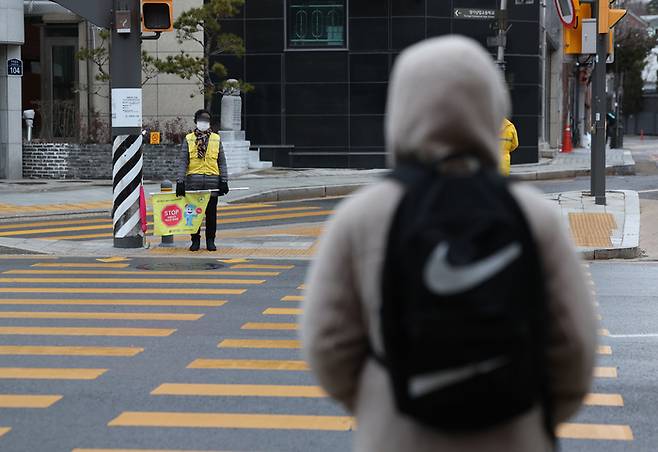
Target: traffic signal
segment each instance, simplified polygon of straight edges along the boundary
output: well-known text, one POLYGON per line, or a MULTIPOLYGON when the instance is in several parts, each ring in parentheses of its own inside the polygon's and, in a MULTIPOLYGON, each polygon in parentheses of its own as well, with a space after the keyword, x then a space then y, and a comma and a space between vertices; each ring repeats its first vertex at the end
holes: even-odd
POLYGON ((141 0, 142 31, 149 32, 162 32, 173 31, 173 0, 141 0))
POLYGON ((615 0, 599 0, 598 5, 598 34, 606 34, 625 16, 627 11, 624 9, 618 9, 610 8, 610 4, 614 3, 615 0))
POLYGON ((582 41, 583 21, 586 19, 592 19, 592 14, 591 5, 587 3, 582 3, 578 0, 574 0, 574 9, 576 17, 575 21, 572 26, 567 26, 563 27, 564 45, 564 54, 582 54, 582 41))
MULTIPOLYGON (((576 21, 572 27, 564 27, 564 54, 582 54, 583 24, 587 19, 593 19, 591 3, 582 3, 578 0, 574 0, 574 8, 576 15, 576 21)), ((609 34, 608 54, 613 52, 613 37, 614 33, 608 32, 626 15, 626 10, 610 8, 610 4, 615 0, 599 0, 597 12, 600 18, 597 22, 598 26, 596 32, 605 34, 609 34)), ((588 30, 594 31, 593 27, 588 30)))

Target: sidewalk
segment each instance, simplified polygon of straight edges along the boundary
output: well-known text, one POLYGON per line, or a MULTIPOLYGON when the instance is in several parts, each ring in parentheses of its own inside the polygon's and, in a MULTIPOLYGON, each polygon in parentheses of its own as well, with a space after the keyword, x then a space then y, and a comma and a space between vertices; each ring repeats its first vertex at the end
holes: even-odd
MULTIPOLYGON (((584 258, 636 257, 638 251, 639 231, 639 204, 636 192, 608 192, 608 206, 596 206, 590 198, 579 192, 561 193, 546 196, 557 203, 584 258)), ((110 181, 0 180, 0 222, 14 222, 25 218, 109 214, 112 206, 112 185, 110 181)), ((230 194, 222 199, 222 204, 248 202, 270 202, 346 195, 385 176, 387 170, 311 169, 280 169, 276 168, 244 174, 230 180, 230 194)), ((46 252, 59 255, 119 255, 144 256, 144 250, 115 250, 109 240, 91 240, 86 242, 54 241, 0 238, 0 254, 8 252, 1 247, 30 252, 46 252)), ((512 175, 520 179, 534 180, 572 177, 589 173, 589 150, 578 149, 569 154, 558 154, 552 159, 542 159, 538 164, 516 165, 512 166, 512 175)), ((628 174, 634 172, 634 163, 629 151, 608 150, 607 169, 609 173, 628 174)), ((288 242, 278 243, 278 255, 287 255, 282 249, 299 247, 300 238, 290 237, 288 242)), ((250 253, 240 251, 240 238, 217 246, 234 251, 242 257, 250 253)), ((263 243, 255 243, 253 237, 248 242, 253 257, 261 257, 263 243)), ((159 256, 180 255, 182 249, 175 248, 155 253, 159 256)), ((299 257, 311 258, 312 244, 307 237, 302 243, 311 243, 299 257)), ((146 193, 159 192, 159 183, 145 184, 146 193)), ((209 257, 205 254, 198 257, 209 257)))

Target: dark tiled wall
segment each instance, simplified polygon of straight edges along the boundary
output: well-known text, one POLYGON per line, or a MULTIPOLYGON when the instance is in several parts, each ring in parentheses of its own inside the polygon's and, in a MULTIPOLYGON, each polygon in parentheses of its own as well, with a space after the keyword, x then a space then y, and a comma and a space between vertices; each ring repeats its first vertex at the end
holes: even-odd
MULTIPOLYGON (((216 59, 226 65, 231 77, 241 78, 254 86, 254 91, 246 95, 244 121, 248 139, 254 144, 292 144, 301 155, 294 158, 294 166, 371 168, 385 166, 383 128, 388 77, 394 60, 402 49, 425 38, 452 33, 468 35, 485 45, 487 37, 495 35, 490 21, 453 19, 454 8, 465 7, 496 9, 498 0, 349 0, 348 50, 304 51, 285 51, 284 0, 248 0, 239 16, 224 21, 224 30, 240 35, 246 43, 246 55, 242 58, 223 56, 216 59)), ((510 0, 509 18, 512 27, 508 36, 507 59, 513 106, 513 120, 519 132, 520 148, 513 155, 513 163, 536 162, 538 157, 537 142, 540 113, 539 0, 525 5, 517 5, 510 0)))

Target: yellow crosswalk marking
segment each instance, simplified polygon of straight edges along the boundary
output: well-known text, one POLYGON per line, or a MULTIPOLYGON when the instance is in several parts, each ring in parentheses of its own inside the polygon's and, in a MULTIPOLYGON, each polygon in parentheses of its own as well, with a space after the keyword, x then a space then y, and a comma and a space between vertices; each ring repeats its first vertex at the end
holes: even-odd
POLYGON ((597 354, 604 355, 610 355, 612 354, 612 350, 610 346, 598 346, 597 349, 597 354))
POLYGON ((118 449, 108 449, 104 448, 102 449, 92 448, 76 448, 71 451, 74 452, 228 452, 226 451, 212 451, 206 450, 202 451, 198 450, 190 450, 186 449, 184 450, 162 449, 128 449, 124 448, 118 449))
POLYGON ((114 257, 102 258, 97 258, 96 260, 100 262, 106 263, 121 262, 129 261, 132 259, 128 258, 119 256, 112 256, 114 257))
POLYGON ((0 379, 52 379, 75 380, 93 380, 99 377, 105 373, 108 369, 80 368, 26 368, 0 367, 0 379))
POLYGON ((298 323, 273 323, 249 322, 242 325, 241 329, 246 330, 283 330, 294 331, 299 329, 298 323))
POLYGON ((301 348, 301 344, 299 340, 266 340, 244 339, 225 339, 218 344, 218 347, 223 348, 241 348, 286 349, 297 349, 301 348))
POLYGON ((7 427, 0 427, 0 437, 1 437, 7 433, 11 431, 11 428, 7 427))
POLYGON ((249 271, 218 271, 214 270, 204 271, 148 271, 118 270, 40 270, 18 269, 3 271, 2 274, 39 275, 114 275, 133 276, 137 275, 146 276, 156 275, 161 276, 165 275, 178 276, 250 276, 255 277, 278 276, 281 272, 249 271))
POLYGON ((100 320, 136 320, 169 321, 194 321, 203 317, 203 314, 188 314, 166 313, 146 313, 138 312, 126 313, 104 312, 56 312, 50 311, 44 312, 22 311, 0 311, 0 318, 45 319, 77 319, 100 320))
POLYGON ((160 300, 146 299, 17 299, 0 299, 0 305, 88 305, 133 306, 174 306, 197 307, 220 307, 226 304, 226 300, 200 300, 188 299, 184 300, 176 299, 164 299, 160 300))
POLYGON ((66 263, 58 262, 48 262, 46 263, 34 263, 31 267, 61 268, 127 268, 131 264, 123 263, 76 263, 64 262, 66 263))
POLYGON ((245 429, 272 429, 297 430, 349 431, 353 430, 355 426, 354 418, 343 416, 317 416, 266 414, 211 413, 169 412, 137 412, 125 411, 108 423, 108 426, 172 427, 185 428, 222 428, 245 429))
POLYGON ((271 208, 250 210, 246 211, 229 211, 229 212, 218 210, 218 217, 237 216, 243 216, 248 219, 248 215, 262 214, 266 214, 288 212, 310 212, 319 210, 322 208, 315 206, 306 206, 304 207, 271 208))
POLYGON ((602 424, 592 424, 566 423, 558 426, 556 434, 559 438, 568 439, 603 440, 612 440, 629 441, 633 440, 633 434, 631 428, 626 425, 602 424))
POLYGON ((125 328, 121 327, 113 328, 91 327, 0 327, 0 335, 47 335, 80 336, 105 336, 128 337, 167 337, 174 333, 177 329, 143 328, 125 328))
POLYGON ((594 377, 599 378, 617 378, 617 368, 613 367, 595 367, 593 373, 594 377))
MULTIPOLYGON (((154 288, 85 288, 73 287, 69 288, 51 287, 32 287, 28 288, 0 287, 0 293, 44 293, 48 294, 55 293, 62 293, 69 294, 73 293, 80 294, 108 294, 112 295, 119 294, 147 294, 152 295, 154 291, 159 290, 154 288)), ((169 288, 163 289, 161 293, 175 295, 242 295, 247 289, 227 289, 223 288, 219 289, 181 288, 169 288)))
POLYGON ((585 397, 584 402, 585 405, 594 406, 616 406, 620 407, 624 405, 623 399, 621 395, 617 394, 612 394, 590 393, 585 397))
POLYGON ((279 265, 257 264, 238 264, 230 267, 232 269, 261 269, 284 270, 289 270, 294 268, 294 265, 279 265))
POLYGON ((296 308, 268 308, 261 314, 266 315, 301 315, 302 313, 302 309, 296 308))
POLYGON ((288 302, 300 302, 304 301, 304 296, 288 295, 281 298, 281 301, 288 302))
POLYGON ((22 235, 29 235, 46 234, 62 232, 66 232, 85 231, 109 228, 111 229, 111 223, 106 224, 89 225, 85 226, 81 225, 74 226, 52 227, 39 228, 20 230, 4 231, 0 232, 0 237, 10 237, 22 235))
POLYGON ((9 394, 0 394, 0 408, 48 408, 63 398, 61 395, 31 395, 9 394))
POLYGON ((255 360, 233 359, 196 359, 186 367, 192 369, 210 369, 233 370, 268 370, 291 371, 309 371, 309 365, 303 361, 285 360, 255 360))
POLYGON ((183 278, 179 279, 167 278, 35 278, 13 277, 0 277, 0 284, 19 283, 57 283, 61 284, 80 283, 99 283, 122 284, 174 284, 197 285, 201 284, 214 285, 222 284, 235 285, 259 285, 265 283, 265 280, 242 279, 199 278, 183 278))
POLYGON ((24 229, 44 227, 55 226, 75 225, 96 224, 96 223, 111 224, 111 221, 104 217, 102 218, 92 218, 73 220, 65 220, 43 221, 27 223, 13 223, 0 225, 0 230, 10 230, 19 228, 24 229))
POLYGON ((199 396, 233 396, 272 397, 324 398, 328 396, 319 386, 297 386, 275 385, 253 385, 231 384, 186 384, 164 383, 150 393, 153 395, 176 395, 199 396))
POLYGON ((8 345, 4 346, 0 346, 0 355, 31 355, 54 356, 96 356, 119 357, 132 357, 144 351, 144 348, 130 347, 103 347, 81 346, 41 346, 27 345, 23 346, 17 345, 11 346, 8 345))

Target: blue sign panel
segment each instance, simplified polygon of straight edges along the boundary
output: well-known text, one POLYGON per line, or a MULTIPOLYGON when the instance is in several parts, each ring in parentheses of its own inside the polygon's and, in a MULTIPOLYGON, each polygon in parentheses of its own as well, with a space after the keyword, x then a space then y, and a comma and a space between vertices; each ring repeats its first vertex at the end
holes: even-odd
POLYGON ((17 59, 9 59, 7 62, 7 74, 11 76, 22 76, 23 74, 23 64, 21 60, 17 59))

